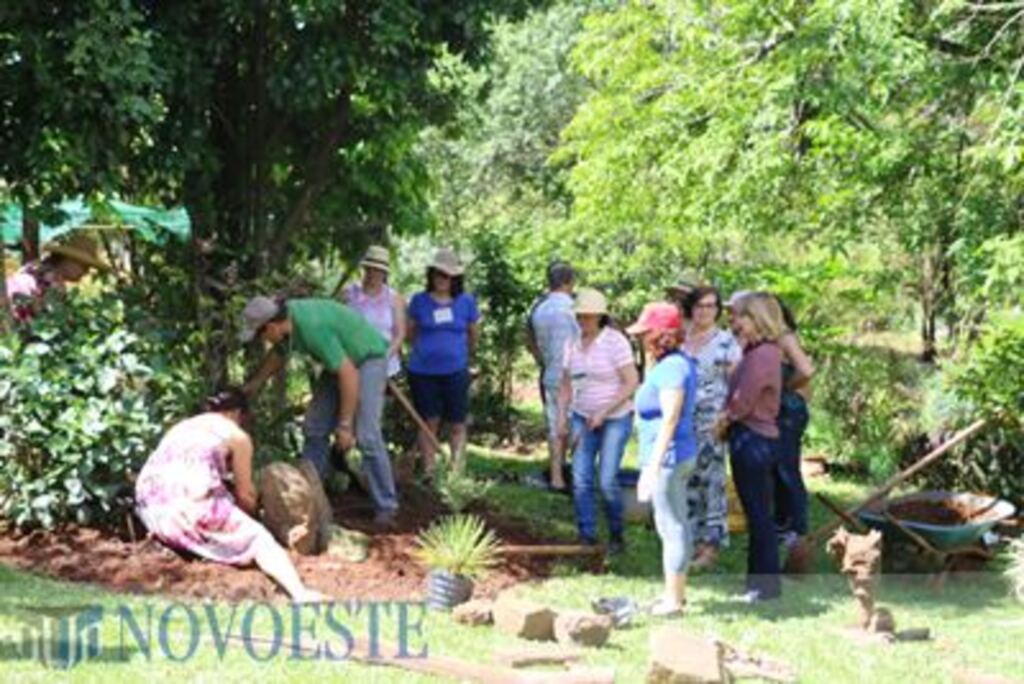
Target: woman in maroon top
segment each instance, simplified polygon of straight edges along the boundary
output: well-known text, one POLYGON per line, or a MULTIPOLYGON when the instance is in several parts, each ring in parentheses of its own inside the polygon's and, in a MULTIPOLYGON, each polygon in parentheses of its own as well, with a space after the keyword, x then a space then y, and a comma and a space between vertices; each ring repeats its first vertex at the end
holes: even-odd
POLYGON ((727 405, 718 422, 718 435, 728 435, 732 476, 747 519, 750 535, 745 600, 752 602, 777 598, 781 592, 778 550, 771 508, 772 474, 779 460, 777 416, 779 412, 782 379, 781 352, 776 342, 785 329, 780 308, 774 297, 765 293, 751 293, 734 304, 737 329, 744 351, 743 357, 730 379, 727 405))

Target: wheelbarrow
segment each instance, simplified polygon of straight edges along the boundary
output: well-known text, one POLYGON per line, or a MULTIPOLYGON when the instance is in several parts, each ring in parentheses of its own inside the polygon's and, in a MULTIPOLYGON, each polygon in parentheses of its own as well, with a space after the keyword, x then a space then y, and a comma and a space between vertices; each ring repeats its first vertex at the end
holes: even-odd
POLYGON ((908 529, 926 540, 935 550, 942 551, 966 547, 976 544, 1001 521, 1013 516, 1016 508, 1008 502, 988 496, 966 493, 956 493, 936 490, 907 495, 878 504, 859 513, 859 518, 868 526, 889 535, 905 533, 908 529))
POLYGON ((1001 521, 1014 516, 1015 508, 1009 502, 985 495, 932 490, 908 495, 877 503, 858 513, 859 520, 866 526, 880 531, 887 542, 910 540, 943 569, 934 579, 937 586, 942 586, 949 571, 961 568, 967 561, 986 562, 993 557, 983 542, 983 537, 1001 521))

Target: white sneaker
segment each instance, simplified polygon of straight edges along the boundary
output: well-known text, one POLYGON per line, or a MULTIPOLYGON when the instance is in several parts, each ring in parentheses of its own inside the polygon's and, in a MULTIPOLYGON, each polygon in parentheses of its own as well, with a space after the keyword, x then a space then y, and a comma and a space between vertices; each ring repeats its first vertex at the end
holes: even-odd
POLYGON ((664 598, 659 599, 649 608, 649 612, 652 617, 665 618, 683 616, 685 603, 680 604, 664 598))

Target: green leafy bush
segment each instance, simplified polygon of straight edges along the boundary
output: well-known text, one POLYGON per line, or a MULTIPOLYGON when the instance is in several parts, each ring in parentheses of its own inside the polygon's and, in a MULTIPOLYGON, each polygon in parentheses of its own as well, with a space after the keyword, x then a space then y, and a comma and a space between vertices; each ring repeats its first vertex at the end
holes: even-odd
POLYGON ((953 381, 957 392, 974 404, 978 410, 989 415, 1019 422, 1024 406, 1024 311, 1017 310, 998 313, 983 327, 980 337, 970 350, 962 368, 955 373, 953 381))
POLYGON ((923 370, 912 357, 891 350, 838 344, 819 346, 814 356, 818 360, 810 435, 812 449, 822 450, 831 461, 879 476, 884 476, 894 471, 900 460, 900 446, 920 434, 920 388, 923 370))
POLYGON ((486 497, 493 484, 489 481, 477 479, 467 474, 460 469, 449 464, 448 458, 441 458, 436 465, 433 478, 434 486, 441 501, 455 513, 461 513, 473 503, 486 497))
POLYGON ((983 327, 979 338, 962 358, 948 361, 941 376, 925 395, 923 428, 926 436, 919 445, 920 451, 938 444, 954 432, 980 417, 988 416, 990 425, 927 471, 923 476, 926 485, 938 488, 982 492, 1010 499, 1017 505, 1024 505, 1024 431, 1021 424, 1021 407, 1024 398, 1024 315, 1005 312, 994 316, 983 327))
POLYGON ((0 496, 0 514, 20 526, 52 526, 62 521, 102 523, 120 515, 131 499, 133 475, 154 446, 166 425, 194 407, 199 394, 188 341, 145 315, 141 302, 127 303, 133 292, 89 294, 77 289, 64 297, 53 297, 28 330, 0 337, 0 496))

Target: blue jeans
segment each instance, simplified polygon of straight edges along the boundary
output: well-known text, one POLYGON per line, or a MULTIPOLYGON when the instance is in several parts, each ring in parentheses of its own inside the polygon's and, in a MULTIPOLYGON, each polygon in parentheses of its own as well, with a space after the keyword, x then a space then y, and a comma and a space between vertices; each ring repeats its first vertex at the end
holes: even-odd
POLYGON ((730 460, 734 482, 749 526, 749 542, 747 564, 747 589, 759 591, 763 598, 775 598, 781 593, 779 554, 771 508, 772 474, 779 461, 778 439, 768 438, 739 423, 734 423, 729 430, 730 460))
POLYGON ((632 431, 633 416, 631 412, 622 417, 607 419, 597 430, 589 430, 585 417, 574 413, 572 417, 572 434, 577 443, 572 462, 574 505, 579 533, 584 540, 596 540, 597 532, 595 493, 595 470, 599 469, 598 477, 610 534, 613 538, 622 536, 624 526, 624 507, 617 477, 625 448, 632 431))
POLYGON ((780 433, 779 442, 780 460, 775 469, 774 496, 775 511, 774 520, 778 527, 803 535, 807 533, 808 497, 801 471, 801 454, 803 437, 809 421, 809 414, 805 403, 801 403, 782 407, 778 422, 780 433))
POLYGON ((663 570, 666 575, 684 573, 693 554, 693 534, 689 519, 688 510, 687 482, 696 470, 697 458, 691 458, 673 466, 662 466, 652 495, 652 505, 656 529, 662 544, 663 570))
MULTIPOLYGON (((359 397, 355 422, 356 444, 362 455, 362 469, 367 476, 372 500, 377 511, 395 511, 399 506, 389 457, 381 426, 387 380, 387 359, 372 357, 359 366, 359 397)), ((331 446, 330 439, 338 423, 339 394, 337 373, 324 372, 316 382, 313 397, 307 409, 303 425, 304 439, 302 457, 311 461, 323 479, 327 476, 331 446)))

